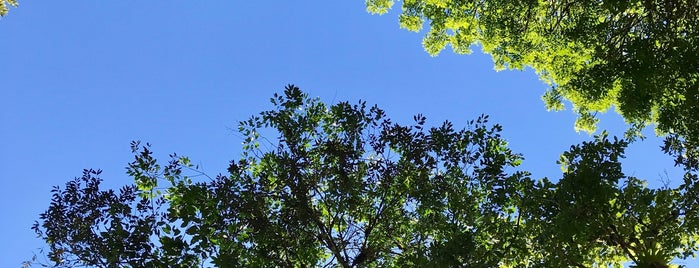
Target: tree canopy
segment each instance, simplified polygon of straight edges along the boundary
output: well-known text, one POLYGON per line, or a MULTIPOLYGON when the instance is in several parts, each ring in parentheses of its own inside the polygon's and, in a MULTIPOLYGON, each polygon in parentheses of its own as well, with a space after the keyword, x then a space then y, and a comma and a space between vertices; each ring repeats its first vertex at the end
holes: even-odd
POLYGON ((696 188, 697 174, 689 172, 685 174, 684 181, 677 189, 666 185, 659 189, 649 189, 645 180, 622 174, 620 161, 629 142, 615 138, 611 140, 603 133, 593 141, 573 146, 568 151, 563 153, 559 162, 564 170, 563 175, 555 184, 545 178, 537 182, 527 199, 530 203, 522 209, 528 221, 526 233, 531 236, 534 250, 531 254, 535 260, 541 259, 544 267, 621 267, 622 261, 631 261, 638 267, 668 267, 673 258, 685 258, 696 255, 699 225, 697 225, 696 188))
MULTIPOLYGON (((474 44, 480 46, 485 53, 492 55, 496 69, 532 67, 551 87, 543 96, 547 109, 563 110, 563 100, 569 100, 578 116, 575 126, 578 130, 594 131, 598 112, 605 112, 613 106, 631 126, 629 134, 636 135, 647 125, 656 124, 657 133, 668 136, 665 151, 676 156, 679 163, 698 170, 699 148, 699 14, 699 3, 694 0, 636 0, 632 1, 550 0, 498 1, 494 0, 472 1, 442 0, 405 0, 401 5, 400 27, 416 32, 429 25, 422 44, 429 54, 436 55, 449 44, 455 53, 469 54, 474 44)), ((393 6, 393 0, 366 0, 367 11, 383 15, 393 6)))
POLYGON ((147 144, 131 143, 135 158, 127 169, 134 182, 117 191, 100 189, 100 171, 86 170, 81 177, 68 182, 64 188, 54 188, 51 204, 32 229, 48 244, 49 267, 191 267, 201 265, 221 267, 547 267, 598 267, 631 261, 640 268, 667 267, 673 259, 693 256, 698 249, 697 175, 689 171, 678 188, 648 189, 643 180, 623 175, 619 161, 628 142, 602 134, 593 141, 574 146, 562 155, 563 176, 556 182, 530 179, 530 174, 517 168, 524 157, 510 150, 499 125, 488 124, 487 115, 468 122, 464 129, 456 129, 451 121, 431 126, 423 115, 416 115, 412 124, 405 125, 394 122, 377 106, 368 107, 364 102, 327 105, 291 85, 271 99, 274 108, 241 122, 238 129, 244 138, 242 158, 231 162, 226 174, 210 177, 198 170, 187 158, 173 154, 167 164, 160 164, 147 144))
MULTIPOLYGON (((628 262, 639 268, 679 267, 674 261, 694 257, 699 250, 699 37, 699 5, 696 0, 637 0, 627 1, 555 0, 470 1, 448 0, 404 0, 398 18, 401 27, 417 33, 427 26, 422 45, 433 57, 450 45, 457 54, 469 54, 476 45, 492 56, 496 70, 532 68, 549 87, 542 97, 548 110, 562 110, 568 100, 578 117, 574 128, 594 133, 598 114, 614 107, 630 126, 626 137, 609 137, 606 131, 560 155, 561 178, 537 178, 519 166, 525 157, 510 150, 499 125, 489 123, 486 114, 466 122, 463 129, 448 121, 434 125, 418 113, 409 124, 396 123, 378 106, 346 102, 329 105, 312 98, 291 84, 270 99, 272 108, 240 122, 238 131, 244 138, 242 154, 223 173, 210 177, 184 157, 173 154, 164 163, 155 157, 150 144, 131 143, 134 159, 126 168, 131 183, 119 189, 103 189, 100 170, 86 169, 81 176, 53 189, 51 203, 31 229, 47 244, 45 262, 35 257, 24 265, 39 264, 48 267, 437 267, 621 267, 628 262), (679 186, 648 187, 645 180, 624 174, 621 163, 627 146, 650 124, 666 139, 662 150, 675 158, 685 170, 679 186)), ((393 0, 365 0, 368 13, 384 14, 393 7, 393 0)), ((0 0, 0 19, 19 3, 15 0, 0 0)))

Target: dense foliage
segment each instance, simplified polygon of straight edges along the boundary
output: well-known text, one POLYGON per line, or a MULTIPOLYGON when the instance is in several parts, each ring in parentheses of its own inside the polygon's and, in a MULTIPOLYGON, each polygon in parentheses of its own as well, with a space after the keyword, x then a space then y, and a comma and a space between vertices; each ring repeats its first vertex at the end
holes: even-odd
MULTIPOLYGON (((426 23, 430 25, 423 40, 423 47, 432 55, 436 55, 449 44, 456 53, 470 53, 473 45, 479 45, 485 53, 492 55, 497 69, 532 67, 551 87, 543 97, 548 109, 559 110, 563 108, 562 100, 569 100, 578 116, 575 129, 593 131, 597 121, 595 115, 614 107, 632 125, 629 134, 637 135, 640 129, 655 122, 658 133, 668 135, 665 150, 677 157, 679 163, 688 165, 696 170, 699 166, 699 60, 699 3, 695 0, 636 0, 630 1, 594 0, 524 0, 520 1, 474 0, 402 0, 402 11, 399 18, 401 27, 413 31, 420 31, 426 23)), ((393 0, 367 0, 367 10, 372 13, 385 13, 393 6, 393 0)))
POLYGON ((696 192, 697 174, 687 173, 681 186, 677 188, 648 189, 644 180, 624 175, 619 161, 628 143, 618 139, 609 140, 604 133, 593 141, 574 146, 562 155, 560 161, 565 171, 561 179, 554 183, 546 179, 538 181, 528 198, 529 204, 521 211, 527 214, 527 231, 533 244, 531 256, 545 267, 596 267, 592 264, 620 267, 623 261, 630 260, 639 267, 664 267, 674 259, 694 256, 699 248, 697 241, 699 232, 697 219, 696 192))
POLYGON ((67 183, 65 189, 56 188, 50 206, 33 228, 48 245, 49 267, 191 267, 205 264, 220 267, 558 267, 597 267, 608 264, 618 267, 627 260, 642 268, 665 267, 674 259, 693 255, 697 249, 697 175, 687 171, 684 184, 677 188, 648 189, 640 179, 623 175, 619 161, 628 142, 602 136, 566 151, 560 161, 565 170, 559 182, 530 179, 528 173, 516 170, 523 157, 509 150, 498 125, 488 125, 485 115, 467 123, 466 129, 456 130, 450 122, 429 128, 425 117, 417 114, 412 125, 393 123, 380 108, 344 102, 329 106, 302 93, 297 87, 288 86, 284 92, 270 99, 275 108, 241 122, 239 130, 245 138, 241 160, 232 161, 226 174, 202 180, 191 179, 202 174, 184 157, 173 155, 167 164, 160 166, 147 145, 131 144, 136 157, 127 170, 135 183, 117 191, 100 189, 99 171, 86 170, 83 176, 67 183))

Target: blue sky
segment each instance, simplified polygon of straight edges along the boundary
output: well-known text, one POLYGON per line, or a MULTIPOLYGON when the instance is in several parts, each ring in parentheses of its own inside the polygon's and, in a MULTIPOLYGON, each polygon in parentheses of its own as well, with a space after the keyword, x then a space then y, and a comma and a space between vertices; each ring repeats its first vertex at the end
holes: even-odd
MULTIPOLYGON (((561 174, 556 162, 561 152, 591 136, 573 131, 574 116, 571 111, 547 112, 540 98, 546 87, 531 70, 494 72, 491 58, 478 52, 471 55, 455 55, 448 49, 437 57, 430 57, 421 47, 422 35, 399 29, 395 12, 380 17, 366 14, 363 1, 25 1, 0 20, 0 161, 3 185, 0 189, 0 232, 3 241, 0 245, 0 267, 17 267, 43 244, 29 228, 50 202, 50 189, 80 175, 83 168, 103 169, 104 185, 114 187, 130 183, 124 168, 132 159, 129 147, 130 140, 150 141, 157 155, 163 159, 173 152, 188 156, 211 174, 224 172, 228 161, 238 157, 242 140, 236 132, 237 122, 270 107, 269 98, 291 83, 329 103, 361 99, 384 108, 390 117, 408 123, 416 113, 423 113, 433 125, 449 119, 459 126, 483 113, 490 115, 491 122, 501 124, 512 149, 525 155, 523 168, 532 172, 534 177, 558 178, 561 174)), ((681 179, 681 172, 672 167, 672 160, 659 151, 660 139, 652 138, 630 146, 624 168, 627 174, 647 179, 656 187, 666 173, 675 184, 681 179)), ((623 133, 623 122, 615 113, 602 115, 602 127, 619 136, 623 133)))

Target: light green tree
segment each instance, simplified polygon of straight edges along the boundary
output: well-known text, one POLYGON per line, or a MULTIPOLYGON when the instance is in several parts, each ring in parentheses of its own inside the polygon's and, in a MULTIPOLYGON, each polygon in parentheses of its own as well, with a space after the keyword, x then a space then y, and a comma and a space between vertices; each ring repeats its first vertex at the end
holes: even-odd
POLYGON ((9 10, 9 6, 14 6, 14 7, 18 6, 18 4, 16 0, 0 0, 0 17, 2 17, 6 15, 9 10))
MULTIPOLYGON (((429 0, 404 0, 401 7, 400 27, 417 32, 427 25, 423 46, 429 54, 436 55, 448 45, 458 54, 469 54, 474 45, 480 46, 485 53, 492 55, 496 69, 532 67, 551 88, 543 95, 547 109, 563 110, 563 100, 571 101, 574 112, 579 116, 574 128, 593 132, 597 121, 596 114, 614 107, 631 126, 629 134, 638 136, 639 130, 650 124, 656 124, 657 133, 668 136, 664 150, 678 157, 678 162, 697 170, 699 135, 699 25, 699 3, 695 0, 429 0)), ((392 0, 366 0, 367 10, 372 13, 385 14, 394 5, 392 0)))

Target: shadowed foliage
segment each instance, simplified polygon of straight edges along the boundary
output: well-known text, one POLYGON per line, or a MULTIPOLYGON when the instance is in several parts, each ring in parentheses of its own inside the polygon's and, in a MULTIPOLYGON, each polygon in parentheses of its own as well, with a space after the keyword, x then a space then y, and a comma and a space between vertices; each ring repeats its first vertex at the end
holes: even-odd
POLYGON ((83 176, 67 183, 65 189, 55 188, 51 204, 33 228, 49 247, 47 267, 191 267, 195 266, 238 267, 574 267, 620 266, 627 260, 642 268, 667 267, 673 259, 691 257, 697 250, 697 174, 687 171, 684 183, 677 188, 648 189, 640 179, 623 175, 620 162, 628 142, 601 135, 592 141, 574 146, 560 157, 564 176, 557 182, 530 179, 528 173, 516 169, 524 158, 508 149, 499 125, 489 125, 485 115, 468 122, 466 128, 456 130, 450 121, 431 127, 424 116, 416 115, 410 125, 395 123, 379 107, 343 102, 328 106, 291 85, 270 100, 274 108, 241 122, 238 129, 244 138, 242 157, 230 163, 227 174, 209 178, 187 159, 173 154, 170 161, 162 167, 152 155, 149 144, 131 143, 135 158, 126 171, 135 183, 117 191, 100 189, 100 171, 86 170, 83 176))

